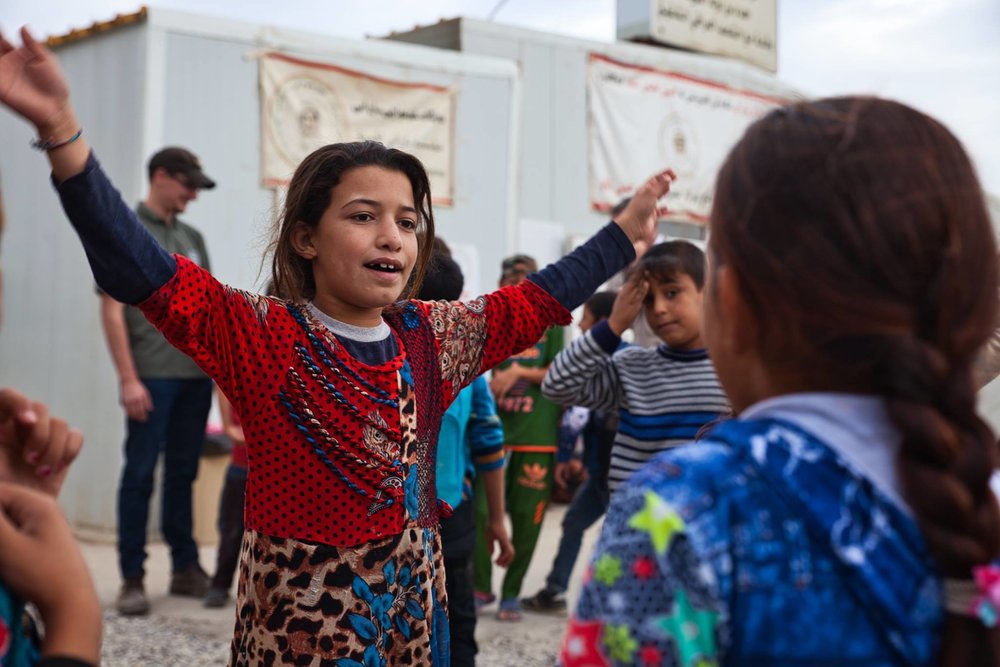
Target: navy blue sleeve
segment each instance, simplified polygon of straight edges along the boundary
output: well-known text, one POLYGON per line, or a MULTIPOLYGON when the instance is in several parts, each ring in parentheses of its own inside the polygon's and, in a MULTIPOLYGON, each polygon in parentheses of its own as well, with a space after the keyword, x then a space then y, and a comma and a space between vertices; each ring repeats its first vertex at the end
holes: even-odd
POLYGON ((573 252, 528 278, 543 289, 568 310, 572 310, 586 301, 604 282, 624 268, 635 259, 634 245, 616 223, 610 222, 585 243, 577 248, 573 252))
POLYGON ((622 339, 611 328, 607 319, 604 319, 593 326, 589 332, 594 340, 599 346, 603 350, 608 354, 614 354, 622 344, 622 339))
POLYGON ((142 302, 171 278, 176 271, 176 261, 159 244, 138 220, 133 210, 126 205, 120 194, 107 178, 95 156, 91 152, 84 170, 61 183, 53 182, 60 196, 63 207, 81 240, 98 286, 111 297, 124 303, 135 304, 142 302))

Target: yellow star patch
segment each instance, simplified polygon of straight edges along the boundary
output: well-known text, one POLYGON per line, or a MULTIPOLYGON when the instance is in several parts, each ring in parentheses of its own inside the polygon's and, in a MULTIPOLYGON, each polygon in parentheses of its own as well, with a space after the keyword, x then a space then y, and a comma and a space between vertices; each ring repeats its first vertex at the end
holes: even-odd
POLYGON ((645 504, 642 510, 633 515, 629 521, 628 526, 646 532, 649 536, 657 554, 661 555, 665 553, 672 539, 676 533, 683 532, 686 526, 679 514, 667 503, 655 493, 651 491, 645 491, 645 504))

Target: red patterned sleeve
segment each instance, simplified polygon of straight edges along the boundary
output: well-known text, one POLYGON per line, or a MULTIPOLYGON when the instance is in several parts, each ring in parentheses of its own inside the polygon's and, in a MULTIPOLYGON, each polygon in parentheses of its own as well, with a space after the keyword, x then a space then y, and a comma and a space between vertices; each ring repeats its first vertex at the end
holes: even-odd
POLYGON ((218 281, 206 271, 182 256, 176 255, 177 271, 172 278, 139 306, 149 321, 160 330, 171 344, 191 357, 220 387, 240 414, 251 414, 247 394, 260 395, 266 383, 276 382, 280 379, 268 370, 285 366, 283 357, 289 354, 290 345, 281 343, 291 332, 292 321, 281 301, 232 288, 218 281))
POLYGON ((518 285, 501 289, 468 302, 415 302, 431 323, 438 346, 444 398, 447 405, 458 392, 479 375, 512 356, 535 344, 549 327, 556 325, 568 325, 571 321, 571 314, 542 288, 530 281, 525 281, 518 285))

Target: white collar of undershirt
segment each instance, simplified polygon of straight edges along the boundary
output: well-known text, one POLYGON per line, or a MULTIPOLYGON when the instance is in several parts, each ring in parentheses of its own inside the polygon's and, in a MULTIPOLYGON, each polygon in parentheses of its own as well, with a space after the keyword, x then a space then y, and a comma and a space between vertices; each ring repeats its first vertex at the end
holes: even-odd
POLYGON ((373 327, 362 327, 342 322, 328 315, 314 305, 311 301, 308 305, 309 312, 329 330, 337 336, 364 343, 381 341, 391 336, 391 330, 385 321, 381 320, 379 324, 373 327))

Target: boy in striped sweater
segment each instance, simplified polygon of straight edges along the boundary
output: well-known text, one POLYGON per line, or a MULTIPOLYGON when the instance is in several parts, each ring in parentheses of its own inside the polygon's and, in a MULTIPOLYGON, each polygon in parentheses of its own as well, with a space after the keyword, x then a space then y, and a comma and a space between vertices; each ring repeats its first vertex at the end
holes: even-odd
POLYGON ((705 256, 699 248, 683 240, 656 244, 637 262, 617 297, 610 318, 598 324, 555 358, 542 385, 542 393, 554 402, 605 411, 618 410, 619 426, 612 449, 608 480, 611 492, 659 451, 693 440, 705 425, 729 414, 729 405, 704 346, 701 334, 702 293, 705 271, 705 256), (617 351, 622 336, 644 307, 647 323, 663 343, 654 348, 630 347, 617 351))

